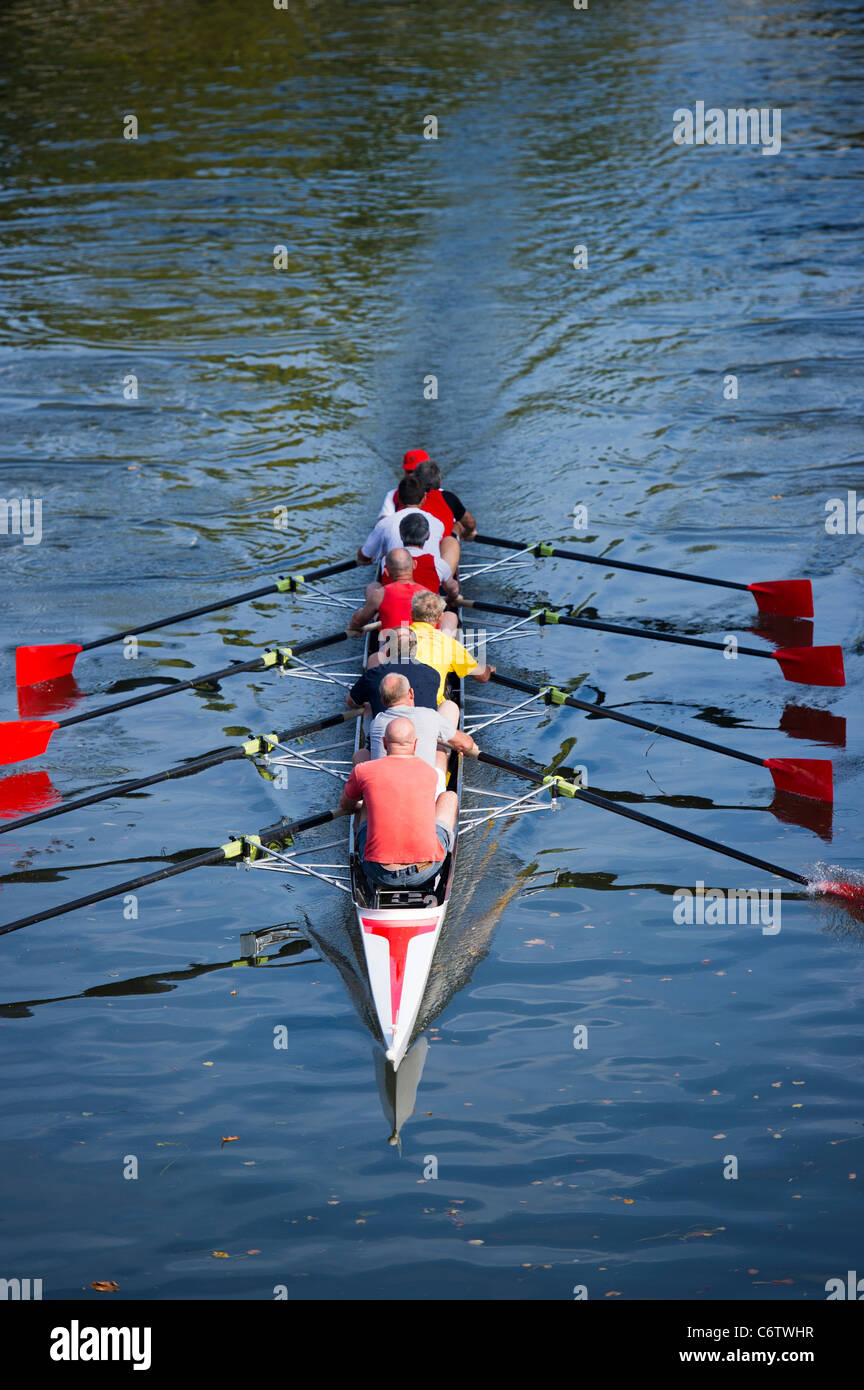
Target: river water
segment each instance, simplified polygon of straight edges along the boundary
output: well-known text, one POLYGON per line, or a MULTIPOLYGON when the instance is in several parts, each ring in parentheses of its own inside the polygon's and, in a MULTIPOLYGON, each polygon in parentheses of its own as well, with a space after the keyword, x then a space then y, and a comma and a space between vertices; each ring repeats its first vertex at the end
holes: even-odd
MULTIPOLYGON (((812 576, 816 623, 759 624, 749 595, 551 558, 478 578, 470 593, 508 603, 545 602, 606 620, 758 647, 839 642, 846 651, 846 688, 786 684, 775 662, 551 626, 496 645, 497 667, 758 756, 834 758, 836 805, 775 799, 767 770, 561 708, 480 734, 488 750, 537 767, 580 765, 597 793, 797 871, 820 862, 862 868, 861 536, 826 532, 826 504, 864 486, 860 452, 862 143, 852 115, 864 54, 856 5, 594 3, 581 13, 556 0, 467 5, 294 0, 286 7, 85 1, 69 9, 12 0, 3 15, 0 377, 3 498, 42 500, 41 536, 2 535, 5 719, 76 712, 339 627, 345 610, 290 597, 256 601, 142 636, 136 661, 110 645, 78 659, 76 684, 14 698, 12 647, 19 641, 87 640, 354 554, 407 447, 427 447, 488 532, 737 580, 812 576), (782 109, 782 149, 674 144, 672 112, 697 104, 782 109)), ((429 1025, 408 1068, 395 1145, 345 901, 321 882, 204 868, 2 938, 2 1276, 43 1278, 45 1298, 97 1298, 90 1281, 116 1280, 119 1298, 308 1299, 572 1299, 823 1299, 826 1280, 860 1267, 862 927, 775 878, 577 801, 466 836, 454 909, 425 1007, 429 1025), (716 888, 784 887, 781 929, 675 923, 673 892, 700 882, 716 888), (271 964, 251 969, 240 935, 288 924, 294 936, 259 950, 271 964)), ((159 867, 162 860, 335 802, 336 781, 296 770, 283 788, 244 762, 0 836, 3 923, 159 867)), ((148 774, 244 737, 339 709, 339 687, 256 674, 57 732, 44 759, 4 768, 3 814, 148 774)), ((516 796, 523 785, 472 766, 472 784, 516 796)), ((356 647, 320 657, 333 672, 357 669, 356 647)), ((350 572, 325 586, 347 600, 360 591, 350 572)))

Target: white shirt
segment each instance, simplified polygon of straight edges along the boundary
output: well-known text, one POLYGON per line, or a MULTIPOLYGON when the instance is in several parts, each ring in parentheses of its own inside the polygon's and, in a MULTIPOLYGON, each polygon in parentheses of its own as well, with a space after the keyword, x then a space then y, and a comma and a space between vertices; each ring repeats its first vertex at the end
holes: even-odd
POLYGON ((370 560, 377 561, 381 559, 392 549, 405 548, 399 529, 402 519, 410 514, 415 513, 425 517, 429 523, 430 533, 427 541, 419 553, 428 553, 440 559, 440 542, 444 537, 444 525, 438 518, 417 507, 407 507, 398 512, 380 518, 362 546, 362 553, 370 560))
POLYGON ((386 516, 392 516, 396 510, 394 500, 394 493, 395 489, 391 489, 387 492, 379 512, 379 518, 386 516))
POLYGON ((435 757, 439 743, 447 744, 456 732, 456 725, 436 710, 410 705, 397 705, 385 709, 373 719, 370 728, 370 752, 373 759, 385 756, 384 735, 389 724, 395 719, 401 717, 407 718, 414 726, 417 736, 415 755, 432 766, 436 766, 435 757))

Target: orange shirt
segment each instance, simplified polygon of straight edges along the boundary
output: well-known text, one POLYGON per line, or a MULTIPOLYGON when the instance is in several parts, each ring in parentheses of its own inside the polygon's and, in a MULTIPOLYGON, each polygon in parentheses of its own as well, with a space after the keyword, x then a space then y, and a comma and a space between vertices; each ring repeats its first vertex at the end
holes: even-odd
POLYGON ((374 862, 405 865, 443 860, 445 851, 436 838, 435 821, 437 771, 418 757, 387 756, 355 765, 345 787, 345 795, 354 800, 362 798, 365 804, 368 822, 365 858, 374 862))

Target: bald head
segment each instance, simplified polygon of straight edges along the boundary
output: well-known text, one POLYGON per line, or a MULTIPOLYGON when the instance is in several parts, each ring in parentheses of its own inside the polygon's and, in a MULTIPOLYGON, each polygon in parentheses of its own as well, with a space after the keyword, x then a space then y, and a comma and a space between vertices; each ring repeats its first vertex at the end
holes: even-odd
POLYGON ((398 547, 388 552, 385 560, 387 571, 391 579, 398 581, 403 581, 412 577, 413 573, 413 559, 406 549, 398 547))
POLYGON ((404 675, 397 673, 392 673, 385 676, 380 682, 379 693, 382 705, 385 708, 407 703, 411 688, 408 680, 404 675))
POLYGON ((417 738, 415 727, 409 719, 402 717, 398 717, 390 721, 384 733, 384 744, 388 754, 403 754, 412 752, 417 738))

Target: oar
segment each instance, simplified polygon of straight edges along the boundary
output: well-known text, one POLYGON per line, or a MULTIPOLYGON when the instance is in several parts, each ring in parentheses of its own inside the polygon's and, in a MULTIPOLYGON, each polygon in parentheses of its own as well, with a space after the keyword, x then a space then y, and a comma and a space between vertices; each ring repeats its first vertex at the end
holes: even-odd
MULTIPOLYGON (((25 686, 56 679, 70 674, 79 653, 124 640, 130 633, 130 629, 123 630, 88 642, 22 646, 16 649, 16 685, 25 686)), ((231 596, 227 598, 136 626, 131 630, 136 635, 230 607, 271 594, 297 591, 305 585, 357 567, 357 559, 334 564, 305 575, 298 574, 284 577, 263 586, 231 596)))
POLYGON ((541 785, 548 786, 551 791, 585 801, 599 808, 689 842, 807 887, 812 892, 841 897, 860 905, 864 903, 864 885, 842 880, 813 880, 800 873, 684 829, 622 805, 618 805, 559 776, 547 776, 530 768, 481 751, 478 760, 541 785))
MULTIPOLYGON (((656 641, 722 651, 728 650, 726 643, 593 620, 569 617, 544 608, 531 609, 461 598, 460 606, 468 609, 530 619, 541 625, 556 624, 613 633, 656 641)), ((776 660, 787 680, 807 684, 830 686, 841 686, 845 684, 842 649, 838 646, 824 646, 789 648, 770 651, 737 645, 737 655, 776 660)))
POLYGON ((360 706, 279 732, 252 737, 240 744, 215 751, 140 779, 117 783, 99 792, 83 796, 0 825, 0 834, 17 831, 34 824, 117 797, 123 797, 168 780, 177 780, 233 760, 261 755, 277 745, 354 720, 364 711, 360 706))
POLYGON ((698 575, 678 570, 672 570, 611 558, 607 555, 598 555, 561 549, 543 542, 531 545, 524 542, 479 535, 474 535, 473 541, 501 548, 524 551, 539 557, 555 557, 698 583, 752 593, 760 612, 786 616, 813 617, 812 581, 799 579, 789 580, 763 581, 748 584, 698 575))
POLYGON ((553 686, 544 687, 496 673, 490 678, 496 683, 518 691, 543 695, 547 704, 571 706, 593 716, 611 719, 665 737, 758 766, 767 768, 770 772, 776 789, 827 802, 833 802, 833 765, 831 760, 762 758, 736 749, 731 749, 711 741, 662 725, 640 719, 603 706, 583 701, 553 686))
POLYGON ((281 647, 266 650, 262 655, 243 663, 236 663, 231 666, 128 699, 58 720, 29 720, 0 722, 0 765, 14 763, 38 756, 44 752, 53 733, 60 728, 68 727, 204 685, 211 684, 240 673, 279 667, 289 669, 294 656, 345 640, 344 629, 324 637, 303 642, 291 647, 281 647))
POLYGON ((254 859, 264 846, 276 848, 289 845, 297 834, 327 823, 345 814, 339 808, 318 813, 290 823, 283 820, 260 831, 255 835, 235 838, 220 847, 184 859, 181 863, 169 866, 40 912, 16 920, 0 928, 0 936, 105 900, 189 871, 193 868, 229 862, 249 855, 254 859))

